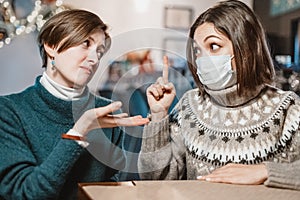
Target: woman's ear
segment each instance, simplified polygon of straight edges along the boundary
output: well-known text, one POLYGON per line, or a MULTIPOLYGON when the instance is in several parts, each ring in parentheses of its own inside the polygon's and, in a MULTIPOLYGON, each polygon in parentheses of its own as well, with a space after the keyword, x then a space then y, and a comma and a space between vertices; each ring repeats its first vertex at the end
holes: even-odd
POLYGON ((49 46, 48 44, 44 44, 44 48, 48 56, 51 58, 55 57, 55 49, 54 48, 49 46))

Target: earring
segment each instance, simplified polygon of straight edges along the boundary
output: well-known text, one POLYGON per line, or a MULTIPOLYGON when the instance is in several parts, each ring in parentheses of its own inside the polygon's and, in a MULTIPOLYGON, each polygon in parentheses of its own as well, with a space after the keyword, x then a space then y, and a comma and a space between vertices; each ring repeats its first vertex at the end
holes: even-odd
POLYGON ((51 61, 52 68, 50 69, 55 70, 55 64, 54 57, 51 61))

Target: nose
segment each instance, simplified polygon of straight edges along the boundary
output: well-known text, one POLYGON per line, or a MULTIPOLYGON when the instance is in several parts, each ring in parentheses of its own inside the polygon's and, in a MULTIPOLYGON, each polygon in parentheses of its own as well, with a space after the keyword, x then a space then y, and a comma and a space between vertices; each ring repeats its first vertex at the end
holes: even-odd
POLYGON ((97 51, 97 50, 98 49, 94 48, 90 50, 88 54, 88 61, 93 64, 95 64, 99 62, 99 57, 97 51))
POLYGON ((198 57, 206 57, 211 55, 211 53, 205 49, 202 49, 200 53, 199 52, 198 57))

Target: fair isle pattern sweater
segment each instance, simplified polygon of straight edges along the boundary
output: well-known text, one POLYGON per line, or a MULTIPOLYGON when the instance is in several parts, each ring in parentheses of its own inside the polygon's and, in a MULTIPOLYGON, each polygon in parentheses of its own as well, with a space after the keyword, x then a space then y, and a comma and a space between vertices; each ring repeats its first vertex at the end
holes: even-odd
POLYGON ((168 117, 159 122, 153 122, 144 128, 144 132, 142 148, 139 159, 139 170, 143 179, 194 179, 198 176, 209 174, 214 170, 229 163, 252 164, 257 164, 265 162, 269 171, 269 178, 265 184, 272 185, 270 177, 274 176, 276 180, 276 187, 300 188, 300 163, 296 166, 297 170, 293 164, 294 174, 298 174, 298 180, 293 177, 288 181, 288 175, 281 179, 276 179, 276 174, 270 174, 272 170, 271 166, 279 171, 277 163, 292 163, 300 158, 300 134, 299 130, 300 112, 300 102, 298 96, 291 92, 286 92, 267 86, 255 99, 241 106, 231 108, 220 106, 212 102, 208 96, 200 96, 197 88, 186 93, 168 117))
POLYGON ((75 120, 86 110, 95 107, 107 105, 110 101, 100 97, 96 97, 87 91, 82 99, 74 101, 65 101, 57 98, 50 94, 40 83, 37 77, 35 85, 18 94, 14 94, 6 96, 0 97, 0 142, 1 146, 0 157, 0 198, 8 199, 34 199, 38 200, 45 199, 77 199, 77 183, 81 182, 112 181, 116 179, 117 169, 124 167, 125 162, 125 158, 123 154, 123 133, 119 128, 109 129, 99 129, 88 134, 95 138, 89 141, 90 145, 87 150, 83 148, 76 142, 72 140, 61 139, 61 134, 66 132, 73 127, 75 120))

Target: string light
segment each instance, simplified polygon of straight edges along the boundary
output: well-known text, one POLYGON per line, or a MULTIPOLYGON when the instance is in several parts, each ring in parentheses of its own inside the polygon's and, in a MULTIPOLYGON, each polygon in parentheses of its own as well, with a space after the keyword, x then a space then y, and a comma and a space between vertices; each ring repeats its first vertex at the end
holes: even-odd
POLYGON ((62 11, 66 9, 63 5, 63 0, 56 0, 55 3, 49 4, 44 3, 40 0, 36 0, 34 6, 33 10, 29 14, 27 17, 19 19, 17 17, 14 8, 8 0, 0 0, 0 14, 1 12, 0 18, 0 47, 1 49, 4 45, 8 45, 14 37, 24 34, 28 34, 35 31, 39 31, 45 22, 53 15, 62 11), (2 21, 1 19, 2 15, 2 21))

